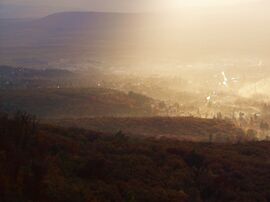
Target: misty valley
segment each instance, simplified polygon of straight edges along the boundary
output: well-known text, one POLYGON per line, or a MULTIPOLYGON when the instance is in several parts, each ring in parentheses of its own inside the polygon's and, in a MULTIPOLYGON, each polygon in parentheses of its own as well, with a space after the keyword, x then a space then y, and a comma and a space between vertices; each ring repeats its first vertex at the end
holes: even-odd
MULTIPOLYGON (((256 89, 259 84, 255 84, 254 89, 249 89, 250 96, 240 94, 251 84, 241 84, 240 81, 236 83, 228 80, 224 80, 224 71, 218 75, 214 75, 213 78, 203 78, 203 81, 196 78, 187 80, 179 76, 142 75, 131 73, 124 74, 109 70, 78 71, 51 69, 34 69, 19 67, 1 66, 1 110, 5 112, 12 113, 21 110, 38 116, 41 120, 48 121, 52 120, 60 122, 66 119, 73 119, 74 122, 81 119, 108 117, 113 117, 116 119, 125 117, 129 118, 158 117, 165 118, 170 117, 177 120, 177 117, 199 118, 211 120, 219 120, 224 122, 233 124, 236 128, 242 129, 244 133, 248 133, 258 140, 265 140, 269 139, 270 133, 268 124, 269 120, 270 107, 268 104, 268 95, 257 92, 256 89), (208 90, 213 87, 212 91, 208 90)), ((169 132, 165 130, 163 134, 167 136, 169 132)), ((138 124, 138 128, 143 124, 138 124)), ((119 130, 124 129, 119 126, 119 130)), ((208 135, 218 135, 212 133, 208 135)), ((98 129, 103 131, 102 127, 98 129)), ((196 77, 200 75, 193 75, 196 77)))
POLYGON ((233 8, 230 14, 219 11, 201 10, 182 11, 181 15, 164 15, 145 13, 99 12, 60 12, 37 18, 0 18, 0 201, 7 202, 121 202, 218 202, 266 202, 270 201, 270 91, 269 29, 261 19, 269 16, 255 15, 251 22, 247 23, 248 11, 233 8))

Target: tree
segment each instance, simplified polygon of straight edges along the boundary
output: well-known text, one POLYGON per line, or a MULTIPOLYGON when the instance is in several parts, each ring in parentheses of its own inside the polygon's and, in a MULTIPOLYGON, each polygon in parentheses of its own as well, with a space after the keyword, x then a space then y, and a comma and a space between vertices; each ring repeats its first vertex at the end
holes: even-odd
POLYGON ((270 130, 269 129, 269 124, 266 122, 262 121, 260 124, 260 129, 265 132, 266 131, 270 130))
POLYGON ((249 140, 255 140, 257 135, 257 131, 252 129, 248 129, 246 133, 247 136, 249 140))

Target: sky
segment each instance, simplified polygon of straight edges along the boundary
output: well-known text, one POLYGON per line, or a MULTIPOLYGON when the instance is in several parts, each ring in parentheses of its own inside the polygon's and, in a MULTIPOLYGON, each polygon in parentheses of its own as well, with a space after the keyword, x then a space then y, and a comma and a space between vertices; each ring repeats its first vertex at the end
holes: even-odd
POLYGON ((0 0, 0 17, 16 17, 36 15, 44 15, 64 11, 94 11, 117 12, 143 12, 178 11, 181 9, 186 9, 186 7, 190 7, 203 8, 227 8, 231 6, 249 7, 253 7, 257 5, 261 5, 270 0, 75 0, 8 0, 0 0))
POLYGON ((180 7, 185 6, 196 6, 200 7, 219 6, 223 6, 239 4, 244 4, 252 2, 261 2, 266 0, 75 0, 77 1, 71 0, 56 0, 58 1, 52 0, 1 0, 2 4, 28 5, 31 6, 58 8, 83 9, 90 10, 118 11, 147 11, 156 10, 171 9, 180 7))

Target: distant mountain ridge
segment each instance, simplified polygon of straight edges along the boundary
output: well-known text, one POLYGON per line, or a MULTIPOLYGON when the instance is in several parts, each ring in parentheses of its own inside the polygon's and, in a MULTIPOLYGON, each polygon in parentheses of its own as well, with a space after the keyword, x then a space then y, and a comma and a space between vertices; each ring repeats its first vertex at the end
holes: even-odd
POLYGON ((143 18, 140 19, 140 14, 107 13, 91 12, 63 12, 61 13, 57 13, 41 18, 26 20, 22 22, 18 21, 4 20, 5 19, 0 20, 0 26, 4 30, 0 34, 0 41, 2 42, 0 46, 20 46, 20 44, 25 46, 44 45, 50 44, 52 40, 55 45, 65 44, 69 44, 76 39, 85 37, 88 41, 94 42, 99 39, 113 40, 113 34, 117 31, 119 35, 131 31, 130 28, 133 27, 135 28, 141 24, 140 20, 143 20, 143 18))
MULTIPOLYGON (((121 56, 125 58, 133 58, 138 55, 141 56, 134 61, 144 60, 148 56, 155 58, 174 54, 177 58, 184 59, 188 58, 192 61, 202 57, 215 56, 224 57, 230 55, 234 57, 241 55, 246 55, 252 57, 267 59, 270 49, 268 44, 270 43, 269 38, 270 28, 265 25, 270 21, 270 16, 264 11, 250 15, 251 10, 238 11, 232 10, 233 11, 192 12, 194 13, 182 12, 176 17, 160 16, 155 14, 137 13, 113 13, 91 12, 67 12, 57 13, 41 18, 30 20, 20 21, 0 20, 0 26, 1 30, 0 35, 0 60, 4 62, 3 64, 18 65, 22 65, 19 61, 26 60, 36 66, 41 65, 34 62, 44 60, 50 63, 57 63, 62 59, 71 59, 81 61, 82 58, 87 58, 91 57, 92 60, 109 60, 109 58, 116 56, 121 56), (100 58, 97 59, 97 54, 100 58)), ((106 61, 110 64, 113 61, 106 61)))
MULTIPOLYGON (((167 32, 174 31, 177 33, 171 33, 174 40, 187 41, 191 45, 195 45, 192 38, 209 41, 209 32, 212 32, 217 41, 227 39, 226 31, 229 33, 232 40, 240 40, 244 37, 250 37, 255 33, 250 33, 247 31, 254 31, 260 35, 265 36, 268 30, 265 26, 265 21, 270 21, 270 17, 265 14, 255 16, 249 20, 246 11, 238 15, 236 11, 232 11, 231 16, 227 16, 227 13, 215 11, 217 12, 204 13, 202 12, 188 14, 183 12, 177 18, 171 19, 164 19, 164 23, 168 23, 172 20, 176 21, 175 28, 166 30, 159 21, 163 18, 158 19, 160 16, 154 14, 138 13, 116 13, 94 12, 62 12, 49 15, 45 17, 16 23, 2 19, 0 21, 0 25, 3 29, 0 35, 1 45, 2 47, 5 43, 4 39, 15 38, 19 36, 15 34, 20 34, 20 40, 24 40, 24 36, 34 36, 32 42, 37 38, 45 40, 49 37, 52 37, 60 33, 62 38, 75 33, 80 34, 80 37, 91 33, 89 40, 93 39, 93 33, 99 36, 107 37, 106 39, 113 37, 117 34, 121 38, 130 34, 146 37, 148 33, 158 38, 161 33, 156 32, 159 31, 167 32), (238 31, 244 31, 247 30, 240 38, 238 31), (178 36, 175 40, 174 35, 178 36), (264 17, 264 22, 262 21, 262 17, 264 17), (236 32, 232 32, 234 28, 236 32), (196 31, 203 31, 199 33, 196 31)), ((242 43, 241 41, 237 43, 242 43)))
POLYGON ((106 26, 112 25, 114 24, 110 24, 114 22, 122 23, 130 21, 130 20, 138 18, 141 14, 123 13, 115 13, 95 12, 60 12, 62 13, 57 13, 38 19, 33 24, 48 25, 66 26, 71 27, 75 25, 79 26, 80 25, 93 25, 91 26, 97 25, 101 25, 106 26))

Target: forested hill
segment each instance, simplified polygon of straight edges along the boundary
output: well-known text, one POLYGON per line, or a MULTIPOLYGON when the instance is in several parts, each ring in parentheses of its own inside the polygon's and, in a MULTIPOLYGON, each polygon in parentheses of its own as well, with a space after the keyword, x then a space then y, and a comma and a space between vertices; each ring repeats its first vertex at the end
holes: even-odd
POLYGON ((197 141, 210 142, 208 141, 219 142, 227 142, 250 141, 255 139, 255 136, 250 136, 250 134, 246 134, 244 130, 234 125, 233 123, 222 120, 214 119, 206 119, 191 117, 95 117, 91 118, 67 119, 52 120, 52 122, 64 127, 78 127, 108 133, 121 131, 126 134, 133 136, 144 136, 158 138, 169 138, 181 140, 197 141))
POLYGON ((169 202, 229 202, 252 202, 256 201, 265 202, 270 201, 270 142, 257 142, 238 144, 217 144, 182 142, 167 139, 157 140, 150 138, 131 138, 120 132, 115 134, 104 134, 81 129, 65 129, 52 126, 40 126, 30 115, 18 113, 14 118, 9 118, 5 115, 1 115, 0 122, 0 201, 8 202, 13 201, 27 201, 60 202, 64 201, 75 202, 99 201, 104 202, 108 201, 169 202))
POLYGON ((151 104, 155 103, 155 100, 143 95, 131 92, 127 93, 115 90, 100 87, 94 88, 53 88, 12 90, 4 90, 0 91, 0 108, 7 112, 13 112, 17 110, 25 111, 36 115, 40 118, 74 118, 100 116, 150 116, 152 112, 151 104))

